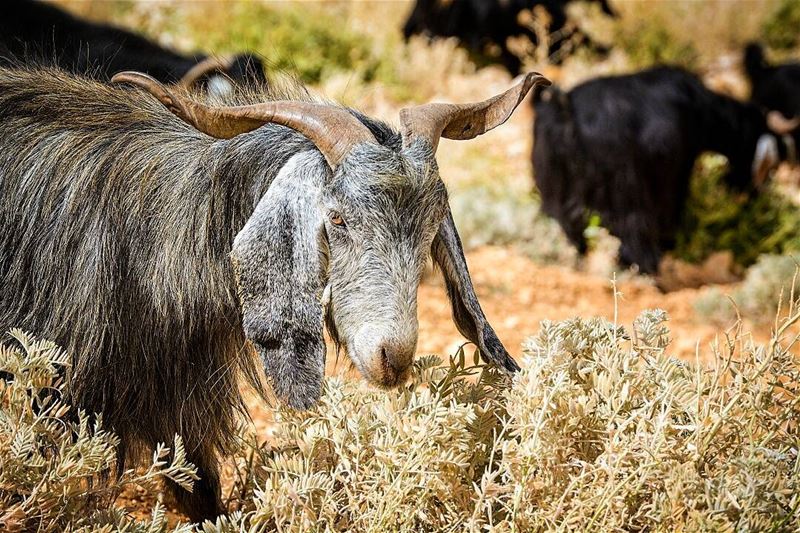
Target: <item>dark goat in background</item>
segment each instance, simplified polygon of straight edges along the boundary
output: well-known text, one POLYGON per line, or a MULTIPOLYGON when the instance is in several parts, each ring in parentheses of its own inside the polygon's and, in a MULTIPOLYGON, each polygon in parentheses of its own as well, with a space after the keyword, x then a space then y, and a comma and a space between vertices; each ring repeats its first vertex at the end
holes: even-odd
POLYGON ((751 85, 751 101, 770 114, 770 125, 777 131, 786 135, 790 135, 796 146, 800 141, 800 84, 800 63, 795 62, 773 65, 769 64, 766 60, 762 46, 756 43, 750 43, 745 50, 744 59, 745 69, 751 85))
POLYGON ((532 74, 500 97, 470 105, 429 104, 401 110, 402 132, 339 106, 310 102, 302 86, 281 94, 260 92, 240 97, 242 106, 206 107, 140 73, 122 73, 113 79, 140 87, 111 86, 54 69, 0 69, 0 298, 0 330, 18 327, 61 344, 71 356, 67 379, 70 404, 97 414, 121 437, 120 461, 129 460, 180 433, 190 459, 201 471, 193 493, 176 491, 181 508, 196 522, 221 512, 217 454, 229 450, 234 436, 235 408, 243 406, 237 379, 243 374, 258 384, 258 362, 279 399, 298 409, 310 408, 321 395, 326 353, 324 326, 367 380, 382 387, 398 386, 409 372, 417 346, 417 290, 429 256, 440 266, 458 330, 478 346, 484 359, 508 371, 519 369, 489 325, 475 294, 434 155, 440 136, 468 140, 504 122, 531 88, 545 79, 532 74))
MULTIPOLYGON (((444 37, 456 37, 462 45, 474 53, 485 56, 490 46, 498 47, 500 51, 498 61, 513 75, 519 74, 523 61, 507 47, 507 39, 514 37, 525 37, 533 44, 538 43, 538 37, 532 29, 518 19, 522 12, 542 5, 552 17, 548 30, 553 40, 549 47, 549 54, 559 61, 561 48, 569 40, 576 40, 578 46, 595 46, 586 34, 577 29, 567 32, 568 20, 565 7, 571 0, 462 0, 449 2, 441 0, 417 0, 403 28, 403 33, 406 40, 415 35, 426 35, 431 38, 444 37)), ((603 12, 611 16, 616 16, 606 0, 588 0, 600 3, 603 12)))
POLYGON ((763 182, 785 152, 777 137, 768 130, 765 118, 757 107, 710 91, 693 75, 678 68, 659 67, 629 75, 594 79, 565 92, 551 88, 537 94, 534 99, 535 112, 533 162, 535 184, 541 193, 543 210, 558 221, 568 237, 582 255, 587 249, 584 233, 590 213, 598 213, 602 225, 621 240, 620 260, 623 265, 637 265, 642 273, 656 273, 663 253, 674 246, 675 233, 682 216, 689 191, 689 181, 696 158, 704 151, 718 152, 728 158, 729 168, 724 181, 733 188, 746 191, 763 182))
MULTIPOLYGON (((102 80, 109 80, 115 73, 126 70, 142 71, 165 83, 190 85, 196 81, 208 81, 212 74, 223 74, 239 84, 257 84, 266 83, 263 64, 259 58, 251 54, 242 54, 224 60, 198 55, 186 56, 165 48, 131 31, 104 24, 100 24, 81 19, 54 5, 37 0, 3 0, 0 4, 0 64, 14 65, 27 62, 54 65, 74 73, 90 75, 102 80)), ((226 81, 218 77, 212 83, 218 84, 224 90, 226 81)))

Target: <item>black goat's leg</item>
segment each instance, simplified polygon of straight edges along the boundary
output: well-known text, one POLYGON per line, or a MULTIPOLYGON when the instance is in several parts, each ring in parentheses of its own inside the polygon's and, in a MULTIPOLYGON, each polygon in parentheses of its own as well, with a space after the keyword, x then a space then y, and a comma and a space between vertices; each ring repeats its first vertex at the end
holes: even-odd
POLYGON ((205 520, 213 520, 224 512, 221 500, 221 495, 218 460, 213 450, 206 450, 202 449, 187 453, 188 460, 197 466, 199 479, 195 481, 192 493, 186 490, 172 482, 168 482, 179 509, 190 517, 191 522, 201 522, 205 520))

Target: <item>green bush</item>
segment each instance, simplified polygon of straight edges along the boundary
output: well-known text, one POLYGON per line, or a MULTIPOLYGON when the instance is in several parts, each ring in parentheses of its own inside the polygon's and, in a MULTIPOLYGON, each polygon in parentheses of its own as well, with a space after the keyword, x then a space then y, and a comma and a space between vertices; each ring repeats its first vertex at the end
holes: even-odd
POLYGON ((364 35, 348 30, 344 20, 322 6, 268 5, 256 2, 224 3, 224 9, 217 10, 214 23, 196 24, 201 33, 195 35, 194 40, 205 49, 220 51, 235 51, 250 50, 260 54, 267 60, 269 69, 296 73, 304 82, 315 83, 335 71, 354 72, 365 81, 371 79, 379 62, 372 54, 372 42, 364 35))
POLYGON ((699 161, 692 178, 684 221, 678 233, 674 253, 678 258, 693 262, 700 262, 714 252, 729 250, 733 253, 736 262, 744 266, 752 265, 762 254, 785 254, 800 250, 800 209, 779 192, 769 186, 752 200, 745 195, 732 193, 721 180, 726 168, 725 158, 718 156, 705 156, 699 161))
POLYGON ((800 279, 798 279, 798 266, 800 266, 800 256, 763 255, 747 272, 743 282, 729 298, 719 289, 715 288, 702 295, 695 303, 695 310, 699 316, 719 324, 728 324, 736 319, 738 314, 758 324, 766 324, 774 321, 781 305, 784 312, 790 306, 792 297, 797 298, 800 291, 800 279))
POLYGON ((616 42, 627 54, 631 67, 642 68, 658 64, 671 64, 691 68, 697 65, 699 58, 699 54, 694 44, 690 41, 682 39, 672 33, 663 22, 659 16, 651 19, 643 18, 635 24, 618 26, 616 34, 616 42))
POLYGON ((776 49, 785 50, 789 50, 796 47, 800 38, 798 31, 800 28, 800 3, 796 0, 781 0, 777 7, 767 18, 764 22, 762 28, 764 39, 768 46, 776 49))
MULTIPOLYGON (((180 437, 176 437, 171 460, 167 460, 171 450, 162 444, 154 453, 152 465, 144 472, 125 471, 118 478, 112 474, 116 464, 117 437, 103 427, 101 418, 81 411, 72 416, 70 407, 62 399, 65 393, 62 375, 68 360, 66 354, 49 342, 35 340, 17 329, 9 333, 14 342, 0 346, 0 531, 37 531, 44 532, 81 531, 106 531, 151 532, 162 531, 166 526, 165 509, 158 504, 148 522, 134 522, 112 503, 123 487, 130 485, 150 487, 163 476, 190 490, 197 477, 195 467, 187 462, 180 437)), ((188 527, 177 529, 187 531, 188 527)))

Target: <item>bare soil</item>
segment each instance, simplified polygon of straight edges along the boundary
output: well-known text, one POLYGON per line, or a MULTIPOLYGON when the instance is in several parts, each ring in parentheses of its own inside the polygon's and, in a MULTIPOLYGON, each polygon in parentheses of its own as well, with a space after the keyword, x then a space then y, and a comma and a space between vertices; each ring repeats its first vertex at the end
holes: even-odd
MULTIPOLYGON (((616 303, 612 281, 601 276, 577 271, 565 266, 540 266, 511 249, 487 247, 468 254, 468 261, 474 283, 486 315, 511 354, 516 357, 521 354, 521 344, 528 337, 536 333, 542 320, 561 320, 569 318, 599 316, 614 321, 629 326, 643 309, 660 308, 668 312, 673 339, 673 355, 686 359, 694 359, 698 345, 702 356, 709 352, 707 346, 716 336, 725 333, 721 329, 703 322, 694 315, 693 304, 700 292, 708 289, 683 289, 663 294, 651 281, 637 277, 617 283, 616 303)), ((420 290, 420 338, 418 352, 448 354, 464 341, 451 322, 449 306, 440 276, 435 276, 425 281, 420 290)), ((757 335, 766 337, 769 331, 758 331, 757 335)), ((732 286, 721 286, 732 291, 732 286)))

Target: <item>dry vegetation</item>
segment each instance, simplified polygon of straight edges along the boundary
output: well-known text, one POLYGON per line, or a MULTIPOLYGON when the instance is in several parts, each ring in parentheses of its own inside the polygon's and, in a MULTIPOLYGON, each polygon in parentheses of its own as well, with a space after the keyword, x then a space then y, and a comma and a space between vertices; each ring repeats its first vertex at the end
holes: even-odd
MULTIPOLYGON (((0 347, 0 473, 0 531, 86 531, 102 529, 115 530, 130 522, 124 510, 111 505, 120 490, 133 485, 152 489, 164 476, 190 490, 197 477, 195 467, 187 462, 180 437, 175 437, 172 454, 166 444, 153 451, 152 465, 143 472, 125 471, 112 483, 107 483, 116 466, 117 437, 103 427, 101 416, 81 411, 74 413, 63 399, 65 392, 63 378, 68 359, 67 355, 50 342, 35 339, 16 329, 8 334, 12 341, 0 347)), ((166 524, 163 506, 153 509, 153 525, 166 524)), ((131 524, 129 531, 147 531, 149 526, 131 524)))
MULTIPOLYGON (((796 531, 800 524, 800 464, 797 420, 800 415, 800 372, 796 352, 798 310, 793 306, 769 343, 757 344, 737 328, 712 348, 713 362, 709 368, 671 358, 666 313, 657 310, 643 312, 629 329, 603 319, 576 319, 542 324, 539 334, 526 342, 521 372, 512 381, 479 364, 476 356, 460 350, 446 367, 434 355, 418 359, 411 384, 389 393, 368 388, 359 381, 328 377, 320 405, 304 414, 278 407, 274 434, 268 443, 242 448, 231 505, 239 510, 226 518, 202 526, 202 531, 538 531, 575 530, 614 531, 796 531)), ((6 509, 0 520, 6 530, 58 530, 68 525, 77 530, 163 531, 168 527, 160 505, 149 521, 134 523, 117 509, 107 512, 105 498, 116 486, 93 489, 113 461, 114 438, 97 423, 68 420, 65 406, 55 398, 62 389, 57 375, 64 358, 57 349, 15 332, 20 347, 0 351, 0 369, 15 377, 0 388, 2 392, 0 498, 6 509)), ((190 485, 194 470, 179 457, 167 466, 157 450, 154 466, 143 475, 126 474, 121 483, 150 481, 159 472, 190 485)), ((256 436, 244 436, 244 442, 259 442, 256 436)))
POLYGON ((525 344, 524 370, 510 386, 493 372, 473 365, 461 351, 446 369, 430 358, 419 360, 414 383, 398 394, 386 395, 365 389, 352 381, 329 380, 321 407, 306 415, 281 410, 275 442, 260 449, 261 472, 252 513, 241 520, 285 531, 432 531, 649 530, 790 531, 800 527, 797 443, 797 362, 782 331, 766 346, 758 346, 735 334, 715 350, 715 363, 709 370, 668 357, 669 334, 662 311, 647 311, 627 330, 603 319, 577 320, 543 324, 540 333, 525 344))
MULTIPOLYGON (((530 178, 531 109, 524 105, 506 126, 467 144, 442 140, 439 160, 463 239, 474 251, 468 257, 483 304, 512 353, 520 356, 519 341, 538 330, 523 346, 523 372, 511 383, 472 361, 472 352, 459 350, 447 366, 432 356, 419 357, 413 382, 397 392, 374 391, 352 376, 328 378, 322 403, 311 412, 271 411, 261 404, 252 407, 257 429, 243 427, 241 452, 231 459, 226 494, 233 514, 213 525, 196 526, 202 531, 797 531, 800 527, 798 435, 800 370, 797 359, 796 261, 797 209, 777 187, 755 210, 721 194, 714 181, 723 162, 712 158, 700 167, 681 255, 697 262, 718 249, 733 249, 744 266, 756 262, 739 285, 661 295, 644 279, 623 282, 628 304, 618 310, 619 294, 606 286, 613 271, 614 239, 591 227, 595 250, 579 272, 571 271, 576 257, 555 224, 539 213, 530 178), (634 321, 632 308, 665 307, 673 312, 672 344, 663 311, 647 311, 634 321), (777 245, 740 230, 758 225, 767 236, 782 235, 777 245), (541 318, 561 319, 574 315, 602 317, 538 323, 541 318), (769 251, 788 254, 758 259, 769 251)), ((394 122, 402 105, 431 100, 469 101, 506 89, 510 78, 498 68, 476 69, 453 41, 402 44, 398 29, 410 2, 186 3, 91 0, 65 3, 82 14, 135 27, 179 49, 221 52, 252 48, 281 68, 294 69, 320 93, 394 122)), ((124 473, 118 483, 105 484, 113 467, 115 439, 91 413, 71 419, 61 399, 63 353, 16 331, 15 341, 0 351, 0 389, 0 531, 171 531, 181 516, 165 512, 166 506, 133 505, 137 522, 120 507, 107 508, 119 491, 144 490, 148 502, 157 501, 160 475, 190 482, 193 467, 159 449, 149 470, 124 473)), ((740 96, 747 93, 736 62, 743 42, 763 34, 779 54, 790 55, 797 45, 780 22, 798 16, 790 0, 615 2, 622 19, 606 21, 594 7, 574 6, 586 29, 615 48, 606 60, 579 54, 559 68, 530 64, 568 87, 595 75, 626 71, 663 59, 698 68, 714 86, 740 96)), ((420 353, 452 353, 460 338, 452 326, 440 284, 434 277, 420 288, 420 353)))

